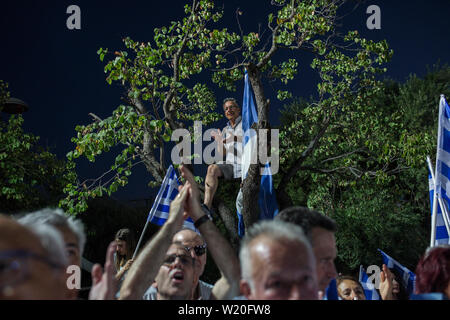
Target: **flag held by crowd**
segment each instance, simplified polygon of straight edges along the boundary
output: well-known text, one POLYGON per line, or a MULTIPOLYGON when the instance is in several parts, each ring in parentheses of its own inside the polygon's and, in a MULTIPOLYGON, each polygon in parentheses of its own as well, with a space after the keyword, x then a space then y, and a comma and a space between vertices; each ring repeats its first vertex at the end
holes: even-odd
POLYGON ((379 248, 378 250, 381 254, 383 259, 383 263, 389 268, 391 269, 395 269, 401 277, 401 279, 402 283, 408 294, 409 295, 413 294, 414 293, 415 283, 415 274, 388 255, 381 250, 379 248))
MULTIPOLYGON (((170 165, 157 195, 148 216, 148 221, 154 224, 161 226, 166 222, 169 215, 170 204, 175 198, 178 194, 178 186, 180 186, 176 172, 172 165, 170 165)), ((197 232, 199 231, 195 228, 194 223, 190 217, 184 221, 184 226, 197 232)))
POLYGON ((365 270, 361 264, 360 266, 359 277, 359 281, 363 287, 366 299, 367 300, 380 300, 380 297, 375 287, 375 286, 367 274, 365 270))
POLYGON ((450 190, 450 108, 442 94, 441 96, 439 110, 438 132, 437 143, 436 166, 434 177, 434 190, 436 198, 439 200, 440 205, 434 204, 432 207, 432 238, 430 242, 430 246, 433 246, 438 243, 448 243, 448 230, 450 223, 448 215, 448 209, 450 190), (442 227, 446 225, 447 229, 442 227), (444 208, 440 208, 442 204, 444 208))
MULTIPOLYGON (((450 240, 449 237, 446 226, 445 227, 444 219, 441 208, 440 204, 438 204, 437 209, 436 225, 435 238, 435 245, 446 244, 448 244, 450 240)), ((429 187, 431 215, 432 218, 433 209, 434 187, 434 183, 432 177, 432 176, 429 172, 429 187)))

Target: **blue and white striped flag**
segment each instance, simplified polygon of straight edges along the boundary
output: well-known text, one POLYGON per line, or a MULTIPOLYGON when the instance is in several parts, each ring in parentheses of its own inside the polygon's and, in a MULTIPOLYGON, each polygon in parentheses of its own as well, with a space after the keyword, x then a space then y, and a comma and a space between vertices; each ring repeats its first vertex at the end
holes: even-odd
MULTIPOLYGON (((448 244, 450 239, 443 219, 444 219, 440 205, 438 204, 437 208, 436 227, 436 232, 435 245, 446 244, 448 244)), ((429 188, 430 200, 431 216, 432 218, 433 209, 434 187, 434 185, 431 174, 429 172, 429 188)))
POLYGON ((247 71, 245 72, 244 93, 243 97, 242 118, 243 144, 243 149, 241 162, 242 166, 242 181, 246 178, 250 164, 254 164, 258 162, 257 155, 258 155, 257 140, 257 135, 255 130, 250 127, 258 121, 258 117, 254 100, 253 91, 249 82, 247 71))
MULTIPOLYGON (((447 208, 450 200, 449 195, 450 197, 450 108, 442 94, 441 96, 439 110, 439 117, 438 130, 437 147, 435 181, 435 190, 437 198, 442 200, 442 201, 447 208), (449 193, 446 193, 448 189, 449 193)), ((445 219, 449 225, 450 224, 449 217, 444 215, 446 212, 439 211, 441 212, 440 216, 445 226, 445 219)), ((439 214, 436 215, 436 232, 438 232, 439 222, 439 214)), ((438 235, 436 233, 436 240, 438 239, 438 235)), ((442 236, 442 230, 441 232, 441 238, 442 236)))
MULTIPOLYGON (((252 124, 258 122, 258 118, 255 105, 252 88, 249 82, 247 71, 245 73, 245 79, 243 100, 242 117, 243 143, 243 149, 241 162, 242 166, 242 181, 246 178, 250 164, 254 164, 259 163, 258 158, 258 144, 256 131, 251 128, 252 124)), ((274 190, 271 169, 269 163, 266 163, 261 179, 258 204, 260 209, 259 218, 262 219, 273 219, 274 216, 278 214, 278 207, 274 190)), ((245 228, 242 215, 237 209, 238 221, 238 236, 243 237, 245 232, 245 228)))
POLYGON ((360 265, 359 277, 359 281, 364 289, 366 300, 381 300, 379 295, 373 283, 369 278, 369 277, 366 272, 362 265, 360 265))
MULTIPOLYGON (((178 193, 178 186, 180 186, 175 170, 171 164, 162 183, 159 191, 156 197, 148 216, 148 220, 152 223, 161 226, 165 223, 169 215, 170 204, 172 200, 174 200, 178 193)), ((184 226, 197 232, 199 231, 194 227, 194 223, 190 217, 184 221, 184 226)))
POLYGON ((403 279, 400 279, 409 296, 410 295, 414 293, 415 283, 415 274, 388 255, 381 250, 379 248, 378 250, 381 254, 383 259, 383 263, 389 268, 395 269, 401 277, 403 279))

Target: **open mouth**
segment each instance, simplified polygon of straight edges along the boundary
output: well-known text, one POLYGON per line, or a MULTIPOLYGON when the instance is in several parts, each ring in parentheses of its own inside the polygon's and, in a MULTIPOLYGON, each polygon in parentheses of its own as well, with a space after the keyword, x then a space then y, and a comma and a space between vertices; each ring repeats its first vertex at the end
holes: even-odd
POLYGON ((175 271, 172 275, 172 280, 175 282, 182 282, 184 279, 184 273, 181 271, 175 271))

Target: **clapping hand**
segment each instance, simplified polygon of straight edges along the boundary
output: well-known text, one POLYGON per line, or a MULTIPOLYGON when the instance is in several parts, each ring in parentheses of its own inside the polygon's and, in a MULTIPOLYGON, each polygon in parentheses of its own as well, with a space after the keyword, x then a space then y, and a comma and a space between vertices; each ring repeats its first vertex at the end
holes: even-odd
POLYGON ((217 131, 213 131, 212 130, 211 135, 215 141, 219 143, 223 142, 223 135, 220 129, 215 130, 217 131))
POLYGON ((385 264, 384 263, 382 267, 383 271, 380 274, 380 293, 382 300, 395 300, 395 298, 392 291, 393 291, 393 281, 394 277, 390 270, 389 270, 385 264))
POLYGON ((181 170, 182 177, 186 180, 186 186, 189 186, 189 197, 187 203, 186 210, 188 215, 195 221, 204 215, 203 211, 201 210, 200 199, 200 193, 196 182, 193 175, 187 167, 181 166, 180 170, 181 170))
POLYGON ((184 220, 188 217, 187 210, 188 205, 187 200, 190 187, 190 183, 186 183, 185 185, 181 187, 178 194, 172 202, 171 201, 170 208, 168 222, 170 221, 179 225, 180 229, 183 224, 184 220))

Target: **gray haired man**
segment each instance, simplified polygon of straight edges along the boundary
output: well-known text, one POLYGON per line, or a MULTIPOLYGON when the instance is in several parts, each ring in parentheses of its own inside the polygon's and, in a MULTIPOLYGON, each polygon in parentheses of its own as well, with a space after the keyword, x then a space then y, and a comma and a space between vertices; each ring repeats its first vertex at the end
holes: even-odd
MULTIPOLYGON (((22 224, 33 228, 41 226, 50 226, 55 228, 61 234, 63 241, 63 245, 65 249, 65 253, 68 260, 68 265, 71 266, 81 267, 81 259, 86 241, 86 236, 84 230, 84 226, 82 222, 64 213, 64 210, 59 209, 46 208, 38 211, 29 213, 18 219, 18 222, 22 224)), ((75 288, 69 290, 69 299, 76 299, 78 296, 78 290, 75 288)), ((67 277, 71 274, 67 273, 67 277)))
POLYGON ((242 277, 240 285, 241 292, 248 300, 318 300, 318 294, 314 255, 310 244, 300 227, 282 221, 264 220, 252 225, 242 242, 239 256, 240 260, 242 277))
POLYGON ((319 296, 322 298, 330 281, 336 277, 337 273, 334 261, 337 256, 337 250, 335 236, 337 230, 337 226, 334 220, 321 213, 305 207, 290 207, 283 210, 275 217, 275 220, 285 221, 302 227, 307 237, 310 239, 316 261, 316 268, 319 290, 319 296))
POLYGON ((217 189, 219 177, 228 180, 237 179, 241 178, 241 167, 242 139, 243 133, 242 131, 241 110, 237 102, 234 98, 226 98, 223 103, 223 109, 228 122, 226 127, 222 131, 218 130, 212 136, 218 145, 217 149, 219 153, 225 156, 225 161, 221 161, 216 164, 212 164, 208 166, 207 174, 205 180, 205 193, 203 206, 210 210, 212 206, 213 198, 217 189))

